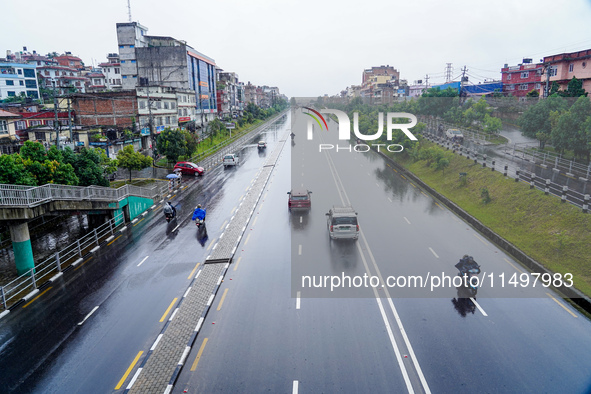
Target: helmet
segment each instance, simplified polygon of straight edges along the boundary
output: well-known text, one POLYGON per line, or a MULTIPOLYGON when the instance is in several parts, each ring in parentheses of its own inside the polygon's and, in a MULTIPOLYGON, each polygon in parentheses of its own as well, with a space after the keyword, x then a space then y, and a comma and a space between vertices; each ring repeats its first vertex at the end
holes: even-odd
POLYGON ((201 204, 198 204, 196 208, 201 208, 201 204))

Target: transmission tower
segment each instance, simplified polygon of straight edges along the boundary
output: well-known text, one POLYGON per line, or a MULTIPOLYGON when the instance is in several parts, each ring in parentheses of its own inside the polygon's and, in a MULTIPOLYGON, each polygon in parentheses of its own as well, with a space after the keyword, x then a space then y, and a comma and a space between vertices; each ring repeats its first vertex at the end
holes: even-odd
POLYGON ((446 63, 445 76, 446 74, 446 83, 451 82, 453 73, 453 70, 452 63, 446 63))
POLYGON ((130 1, 131 0, 127 0, 128 10, 128 21, 131 22, 132 22, 131 10, 130 1))

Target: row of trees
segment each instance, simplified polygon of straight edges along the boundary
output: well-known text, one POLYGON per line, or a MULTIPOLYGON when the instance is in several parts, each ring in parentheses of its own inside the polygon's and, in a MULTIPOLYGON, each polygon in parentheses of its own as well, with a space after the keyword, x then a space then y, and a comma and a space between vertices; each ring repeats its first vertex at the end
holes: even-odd
POLYGON ((538 140, 542 149, 547 142, 551 143, 557 152, 562 153, 568 150, 572 150, 576 157, 590 159, 591 151, 591 103, 588 97, 581 96, 577 99, 568 99, 556 94, 540 101, 528 108, 518 121, 524 135, 538 140))
POLYGON ((145 156, 135 150, 130 144, 118 152, 117 159, 109 159, 104 150, 99 148, 93 149, 82 148, 80 152, 76 153, 68 147, 63 150, 58 150, 54 145, 47 150, 43 144, 38 142, 26 141, 18 153, 0 156, 0 183, 33 186, 40 186, 46 184, 59 184, 77 186, 89 186, 93 185, 109 187, 108 175, 116 171, 118 167, 129 169, 131 178, 131 170, 138 170, 150 166, 152 162, 151 158, 145 156))

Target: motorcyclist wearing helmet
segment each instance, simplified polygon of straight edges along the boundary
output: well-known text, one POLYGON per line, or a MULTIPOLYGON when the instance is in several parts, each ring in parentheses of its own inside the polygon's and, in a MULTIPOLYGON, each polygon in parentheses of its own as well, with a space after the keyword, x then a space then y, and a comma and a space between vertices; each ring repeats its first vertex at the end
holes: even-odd
POLYGON ((174 217, 176 216, 176 208, 172 205, 170 201, 168 201, 165 205, 163 209, 164 214, 171 214, 173 218, 174 217))
POLYGON ((192 219, 193 220, 200 219, 198 220, 204 221, 206 216, 206 210, 202 208, 201 204, 198 204, 193 214, 192 219))
POLYGON ((480 267, 475 261, 473 257, 465 254, 455 266, 460 272, 460 273, 464 274, 468 272, 469 270, 473 269, 477 270, 477 273, 480 273, 480 267))

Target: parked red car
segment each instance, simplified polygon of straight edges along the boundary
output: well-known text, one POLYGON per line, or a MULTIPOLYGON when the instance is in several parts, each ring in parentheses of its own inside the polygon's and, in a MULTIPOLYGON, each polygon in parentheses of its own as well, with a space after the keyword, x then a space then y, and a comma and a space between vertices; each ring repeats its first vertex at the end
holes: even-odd
POLYGON ((190 162, 177 162, 175 166, 174 167, 173 171, 179 169, 181 170, 182 174, 186 174, 190 175, 199 176, 203 175, 204 171, 204 168, 199 166, 194 163, 190 162))
POLYGON ((311 210, 311 194, 312 192, 306 189, 302 188, 296 188, 286 193, 289 195, 288 204, 288 208, 290 212, 293 210, 311 210))

